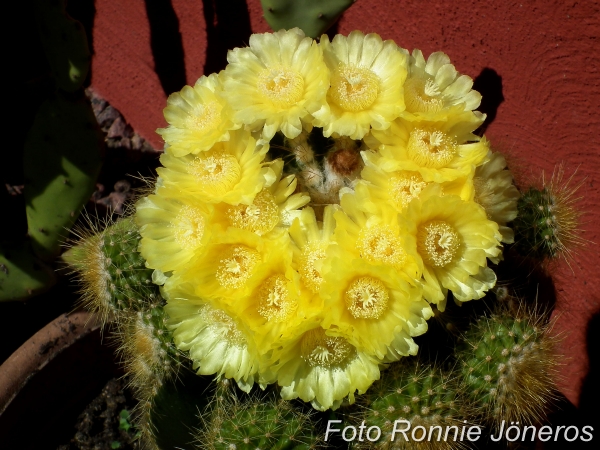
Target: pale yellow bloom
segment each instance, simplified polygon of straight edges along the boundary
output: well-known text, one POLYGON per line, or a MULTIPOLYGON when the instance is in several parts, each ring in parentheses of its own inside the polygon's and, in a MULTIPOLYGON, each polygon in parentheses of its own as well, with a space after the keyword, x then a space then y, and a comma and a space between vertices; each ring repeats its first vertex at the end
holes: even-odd
MULTIPOLYGON (((460 75, 451 63, 449 57, 441 52, 432 53, 426 61, 421 51, 416 48, 409 58, 408 77, 404 86, 404 94, 406 106, 406 117, 426 118, 429 120, 443 118, 452 107, 458 107, 458 111, 473 111, 480 105, 481 95, 476 91, 472 90, 473 81, 468 75, 460 75)), ((473 113, 480 117, 486 117, 478 112, 473 113)))
POLYGON ((398 118, 387 131, 373 131, 372 137, 366 143, 380 154, 379 159, 371 158, 371 162, 385 172, 406 171, 418 172, 423 181, 441 183, 469 175, 475 167, 483 163, 489 150, 488 141, 473 134, 474 130, 481 124, 470 112, 455 115, 450 120, 429 122, 423 121, 410 121, 398 118))
POLYGON ((374 358, 358 350, 344 338, 331 336, 315 322, 308 320, 294 338, 291 338, 272 354, 272 369, 278 384, 282 387, 281 394, 284 399, 289 400, 299 398, 306 402, 310 402, 314 408, 323 411, 330 408, 337 409, 345 398, 350 404, 355 402, 355 393, 363 394, 375 380, 379 379, 379 362, 374 358))
POLYGON ((506 161, 502 154, 495 152, 490 152, 488 161, 476 169, 475 176, 473 181, 475 192, 474 200, 478 203, 483 206, 489 219, 499 224, 499 229, 502 235, 502 242, 507 243, 514 243, 514 233, 512 229, 505 225, 515 219, 517 215, 517 203, 520 196, 519 192, 513 183, 513 178, 511 173, 506 167, 506 161))
POLYGON ((251 231, 262 236, 272 233, 285 232, 289 227, 295 218, 299 216, 300 212, 299 208, 303 207, 310 201, 310 197, 304 193, 295 193, 297 182, 295 175, 288 175, 282 179, 283 167, 283 161, 278 159, 268 165, 275 178, 274 182, 257 193, 253 201, 248 205, 244 204, 234 205, 223 203, 215 205, 215 220, 226 227, 230 226, 251 231))
POLYGON ((250 47, 232 49, 228 55, 229 64, 223 75, 225 95, 234 109, 234 122, 246 124, 254 130, 262 130, 262 135, 268 142, 279 129, 287 138, 294 138, 299 135, 303 128, 303 124, 310 126, 311 120, 310 114, 324 107, 326 93, 329 83, 329 72, 323 60, 321 49, 313 39, 306 37, 300 29, 296 28, 290 30, 281 30, 275 33, 253 34, 250 38, 250 47))
POLYGON ((167 304, 164 309, 169 318, 167 325, 172 330, 174 343, 180 351, 188 351, 195 370, 202 375, 214 375, 218 377, 233 378, 241 389, 248 393, 259 377, 258 371, 261 365, 261 357, 254 344, 251 331, 230 311, 217 307, 194 294, 194 286, 190 283, 180 283, 177 287, 166 294, 167 304))
POLYGON ((498 230, 498 224, 487 219, 484 209, 476 203, 463 201, 457 196, 441 196, 433 195, 427 199, 414 201, 408 207, 404 223, 407 231, 416 237, 417 251, 423 262, 423 295, 430 302, 437 303, 443 310, 445 303, 447 291, 451 290, 456 300, 463 301, 482 298, 487 291, 495 285, 496 275, 487 265, 486 258, 496 258, 501 252, 500 242, 501 236, 498 230))
POLYGON ((323 127, 324 137, 336 134, 357 139, 363 138, 371 129, 383 130, 389 127, 391 122, 400 115, 404 108, 402 88, 407 72, 407 59, 392 40, 383 41, 379 35, 373 33, 365 35, 359 31, 354 31, 347 37, 337 34, 331 43, 326 35, 322 36, 320 42, 326 63, 331 72, 331 85, 327 94, 328 107, 314 113, 316 126, 323 127))
POLYGON ((195 196, 199 200, 210 203, 226 202, 232 205, 243 204, 250 204, 265 185, 271 185, 275 180, 275 173, 262 162, 269 146, 257 146, 255 141, 247 131, 240 130, 231 132, 230 141, 218 143, 211 149, 196 155, 188 155, 181 157, 175 157, 168 148, 160 159, 163 167, 157 169, 159 176, 159 182, 166 187, 179 191, 181 195, 195 196))
POLYGON ((135 219, 142 237, 140 244, 140 251, 147 263, 148 267, 165 272, 175 270, 184 266, 208 243, 211 235, 211 223, 214 211, 213 206, 201 201, 192 196, 183 196, 178 192, 163 187, 157 189, 156 193, 140 199, 136 205, 136 212, 135 219))
POLYGON ((218 75, 212 74, 207 77, 202 75, 193 87, 186 86, 179 92, 171 94, 167 101, 167 106, 163 111, 169 127, 156 130, 170 147, 170 153, 176 156, 183 156, 191 153, 195 154, 209 149, 217 142, 229 140, 229 130, 240 127, 231 121, 231 109, 222 96, 222 89, 218 75))

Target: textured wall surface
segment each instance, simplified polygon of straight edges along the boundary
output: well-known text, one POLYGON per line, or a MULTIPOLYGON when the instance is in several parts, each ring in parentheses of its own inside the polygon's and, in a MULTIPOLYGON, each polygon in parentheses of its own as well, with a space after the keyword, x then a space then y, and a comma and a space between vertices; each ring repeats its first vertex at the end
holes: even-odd
MULTIPOLYGON (((459 71, 479 79, 478 84, 484 96, 482 107, 492 120, 485 133, 496 148, 507 153, 520 168, 516 179, 522 183, 539 178, 541 171, 551 174, 557 163, 564 162, 567 174, 577 170, 573 181, 585 180, 581 189, 581 207, 586 210, 583 238, 600 244, 600 52, 600 5, 597 1, 551 0, 520 1, 492 0, 487 2, 456 0, 424 2, 420 0, 359 0, 344 15, 337 26, 337 31, 346 34, 355 29, 377 33, 407 49, 420 48, 426 55, 439 49, 448 54, 459 71)), ((250 33, 269 31, 258 0, 194 0, 179 0, 148 2, 158 5, 149 10, 143 0, 97 0, 93 38, 94 52, 92 86, 125 116, 137 131, 160 149, 161 143, 154 130, 165 125, 162 113, 168 92, 179 89, 184 81, 192 85, 200 75, 225 68, 225 49, 246 44, 250 33)), ((562 261, 552 269, 556 290, 556 331, 562 334, 561 350, 568 360, 561 370, 564 377, 561 389, 573 403, 578 404, 583 379, 588 371, 587 327, 590 319, 600 311, 600 258, 597 246, 589 246, 579 251, 571 263, 572 270, 562 261)))

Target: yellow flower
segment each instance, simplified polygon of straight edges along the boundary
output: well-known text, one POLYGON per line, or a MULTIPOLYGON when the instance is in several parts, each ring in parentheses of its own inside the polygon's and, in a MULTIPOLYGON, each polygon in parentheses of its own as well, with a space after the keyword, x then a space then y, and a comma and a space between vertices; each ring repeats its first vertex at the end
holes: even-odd
POLYGON ((349 257, 345 252, 337 252, 335 256, 328 261, 322 291, 325 303, 324 317, 322 325, 333 336, 343 337, 359 351, 369 354, 384 362, 397 361, 401 356, 414 355, 418 348, 411 337, 421 335, 427 331, 427 321, 433 314, 431 307, 423 298, 420 287, 413 286, 396 273, 393 266, 373 265, 362 259, 349 257))
POLYGON ((284 399, 289 400, 299 398, 306 402, 310 402, 314 408, 323 411, 330 408, 337 409, 346 397, 351 404, 355 402, 355 391, 362 395, 375 380, 379 379, 379 362, 374 358, 359 351, 342 337, 329 336, 325 330, 311 321, 304 323, 304 329, 274 352, 272 358, 272 369, 275 374, 278 384, 282 387, 281 394, 284 399))
MULTIPOLYGON (((472 90, 473 81, 468 75, 460 75, 451 63, 449 57, 441 52, 432 53, 426 62, 421 51, 416 48, 409 58, 408 77, 404 86, 404 95, 406 106, 406 116, 428 117, 429 121, 438 115, 442 116, 452 107, 457 106, 459 111, 472 111, 478 107, 481 101, 481 95, 476 91, 472 90)), ((473 113, 479 117, 486 117, 477 111, 473 113)))
POLYGON ((170 152, 170 148, 161 156, 160 160, 164 167, 156 169, 159 175, 159 182, 170 189, 177 190, 183 195, 195 196, 199 200, 211 203, 226 202, 233 205, 252 203, 256 194, 261 191, 264 186, 272 184, 275 180, 275 175, 271 169, 262 163, 269 146, 257 147, 254 139, 250 136, 249 132, 238 130, 231 133, 231 137, 229 141, 216 144, 213 148, 197 155, 188 155, 181 157, 177 157, 170 152))
POLYGON ((498 223, 500 232, 502 235, 502 242, 507 243, 514 243, 514 231, 505 225, 515 219, 517 215, 517 203, 520 196, 519 192, 513 183, 513 179, 510 172, 506 167, 506 161, 502 154, 495 152, 490 152, 488 161, 476 169, 475 176, 473 181, 475 192, 474 200, 484 207, 488 218, 498 223))
POLYGON ((176 192, 163 187, 157 189, 156 193, 143 198, 136 204, 136 212, 135 219, 141 234, 140 252, 147 262, 148 267, 165 272, 176 270, 186 265, 193 256, 206 245, 210 238, 213 209, 212 205, 199 201, 193 196, 183 196, 176 192))
POLYGON ((277 238, 268 239, 262 238, 250 231, 233 228, 229 228, 213 234, 213 239, 204 251, 166 281, 164 290, 169 292, 176 288, 179 283, 190 282, 194 285, 194 294, 201 298, 208 299, 219 299, 220 304, 229 304, 233 307, 237 300, 251 294, 264 279, 269 274, 277 267, 283 267, 291 263, 292 253, 291 244, 288 235, 284 234, 277 238))
POLYGON ((241 321, 228 311, 222 308, 218 308, 193 294, 194 289, 192 283, 180 283, 177 288, 166 294, 167 304, 164 309, 169 318, 167 325, 172 330, 174 342, 178 349, 184 351, 189 351, 189 355, 198 374, 205 375, 215 375, 235 379, 242 391, 249 392, 253 385, 258 379, 258 373, 262 360, 253 342, 251 331, 247 329, 241 321))
POLYGON ((418 256, 414 251, 416 243, 413 236, 404 232, 400 225, 397 212, 385 204, 380 204, 377 209, 367 213, 361 197, 349 189, 341 191, 341 209, 335 213, 336 226, 335 233, 335 240, 343 251, 343 258, 347 260, 354 258, 360 258, 371 265, 387 266, 394 270, 397 275, 402 274, 406 280, 411 281, 421 277, 421 270, 418 266, 417 261, 418 256))
POLYGON ((258 351, 264 355, 281 344, 282 340, 294 336, 299 325, 321 313, 323 307, 322 302, 318 296, 314 296, 309 290, 302 289, 299 275, 292 267, 290 259, 283 261, 276 257, 272 264, 268 264, 268 269, 263 271, 263 278, 257 285, 250 295, 236 299, 232 304, 243 322, 252 330, 258 351))
POLYGON ((418 172, 424 181, 441 183, 469 175, 475 166, 480 165, 485 159, 489 149, 488 141, 484 138, 480 138, 472 133, 481 123, 477 120, 472 120, 474 116, 470 113, 463 113, 445 121, 409 121, 402 119, 397 119, 388 130, 383 132, 373 131, 373 135, 366 143, 380 154, 380 158, 371 158, 371 162, 379 167, 382 171, 392 172, 401 170, 406 171, 418 172))
POLYGON ((216 73, 209 76, 202 76, 193 87, 186 86, 179 92, 174 93, 169 96, 164 113, 165 118, 170 126, 156 130, 163 138, 170 148, 170 153, 175 156, 183 156, 191 153, 195 154, 209 149, 217 142, 229 140, 229 130, 240 127, 233 125, 230 108, 222 97, 222 86, 216 73))
POLYGON ((392 40, 383 42, 379 35, 373 33, 365 35, 359 31, 354 31, 347 37, 337 34, 331 43, 326 35, 322 36, 320 42, 326 63, 331 72, 331 85, 327 94, 328 107, 314 113, 316 126, 323 127, 323 135, 328 137, 335 133, 355 139, 362 139, 371 129, 384 130, 390 126, 390 122, 399 116, 404 109, 402 90, 407 71, 407 59, 392 40))
POLYGON ((290 237, 292 238, 294 244, 294 257, 293 261, 303 283, 303 287, 315 294, 319 294, 323 280, 321 270, 323 262, 327 256, 328 248, 335 243, 333 236, 335 225, 333 213, 335 208, 332 204, 324 208, 323 220, 321 224, 318 223, 313 209, 309 207, 302 210, 299 217, 293 223, 289 230, 290 237))
POLYGON ((223 203, 216 205, 216 220, 226 226, 230 226, 251 231, 262 236, 275 232, 287 231, 293 221, 300 213, 299 208, 303 207, 310 201, 310 197, 304 193, 295 193, 297 182, 295 175, 289 175, 281 179, 283 171, 283 161, 279 159, 272 162, 269 167, 274 175, 276 181, 260 190, 249 205, 242 204, 234 205, 223 203))
POLYGON ((229 64, 223 75, 225 95, 234 109, 234 122, 246 124, 255 130, 262 129, 263 138, 269 141, 279 129, 287 138, 294 138, 299 135, 303 128, 303 121, 310 125, 310 114, 324 107, 329 80, 329 72, 323 60, 321 49, 313 39, 306 37, 300 29, 296 28, 287 31, 281 30, 275 33, 253 34, 250 38, 250 47, 232 49, 228 55, 229 64))
POLYGON ((451 290, 455 298, 462 302, 483 297, 487 291, 495 285, 496 279, 495 273, 487 267, 486 257, 495 258, 501 253, 500 242, 501 236, 496 223, 487 219, 484 209, 475 203, 463 201, 457 196, 438 196, 434 195, 422 202, 418 200, 411 203, 407 209, 405 226, 407 231, 416 237, 417 251, 423 262, 423 295, 428 301, 439 304, 440 309, 444 308, 447 290, 451 290))

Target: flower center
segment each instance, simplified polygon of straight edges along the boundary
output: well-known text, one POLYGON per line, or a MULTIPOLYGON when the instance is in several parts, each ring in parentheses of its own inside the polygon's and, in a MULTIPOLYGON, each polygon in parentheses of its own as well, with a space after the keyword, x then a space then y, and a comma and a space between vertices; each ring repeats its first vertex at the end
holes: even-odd
POLYGON ((186 120, 186 127, 192 129, 202 132, 208 131, 217 127, 220 121, 220 115, 222 108, 220 104, 216 101, 210 101, 196 106, 186 120))
POLYGON ((404 85, 404 90, 406 109, 408 112, 415 113, 421 112, 426 113, 434 113, 439 111, 443 108, 444 102, 439 88, 433 79, 429 78, 427 80, 417 77, 407 79, 404 85))
POLYGON ((345 300, 347 308, 354 318, 369 319, 377 319, 381 317, 387 309, 389 298, 388 290, 380 280, 369 276, 356 278, 349 286, 345 293, 345 300))
POLYGON ((410 134, 407 146, 409 157, 419 165, 423 167, 438 169, 444 167, 454 159, 457 146, 455 140, 443 132, 436 130, 433 131, 419 128, 415 128, 410 134))
POLYGON ((242 245, 230 247, 225 253, 225 257, 220 260, 216 273, 217 281, 224 287, 234 289, 242 287, 252 275, 254 269, 260 261, 260 257, 257 251, 242 245))
POLYGON ((373 263, 381 263, 396 266, 403 266, 406 260, 406 254, 398 237, 389 226, 376 226, 374 227, 365 227, 361 229, 358 239, 358 248, 362 257, 366 260, 373 263))
POLYGON ((213 309, 207 307, 204 311, 204 320, 209 324, 209 328, 216 334, 225 339, 230 344, 238 346, 242 346, 246 344, 246 340, 244 335, 232 318, 222 310, 213 309))
POLYGON ((337 71, 334 72, 331 77, 331 87, 329 92, 332 100, 341 108, 346 111, 357 112, 362 111, 370 107, 378 97, 380 81, 379 77, 369 69, 344 65, 340 65, 337 71))
POLYGON ((200 188, 208 195, 222 196, 231 190, 238 182, 241 176, 241 169, 237 159, 233 155, 218 151, 205 152, 194 158, 190 163, 187 170, 193 176, 197 179, 200 188))
POLYGON ((426 264, 435 267, 443 267, 451 263, 458 255, 461 244, 460 236, 453 227, 446 222, 442 221, 434 220, 419 226, 417 234, 417 249, 426 264))
POLYGON ((300 256, 298 262, 298 270, 302 280, 308 289, 315 293, 319 292, 323 279, 319 272, 315 266, 316 262, 319 261, 324 260, 326 256, 325 247, 324 245, 316 243, 312 243, 307 245, 300 256))
POLYGON ((297 302, 290 298, 289 292, 287 286, 287 279, 282 274, 274 275, 266 279, 257 290, 258 304, 259 302, 258 313, 269 321, 282 322, 289 318, 297 309, 297 302))
POLYGON ((279 66, 281 67, 266 68, 258 75, 258 91, 265 97, 275 106, 281 108, 288 108, 296 104, 302 99, 304 92, 304 79, 300 74, 288 67, 279 66))
POLYGON ((184 249, 195 248, 199 246, 204 235, 205 227, 205 218, 200 209, 189 205, 184 205, 180 210, 174 221, 170 225, 175 228, 174 233, 175 241, 184 249))
POLYGON ((265 234, 272 230, 280 221, 279 213, 279 209, 274 197, 268 189, 263 189, 255 198, 251 205, 241 205, 233 206, 228 209, 226 214, 232 226, 254 232, 259 235, 265 234))
POLYGON ((426 187, 428 183, 424 181, 420 174, 415 172, 398 172, 390 175, 389 185, 390 187, 389 194, 396 209, 401 213, 413 199, 418 198, 423 189, 426 187))
POLYGON ((343 338, 327 336, 324 330, 320 328, 308 331, 302 338, 301 343, 301 357, 312 367, 318 366, 325 368, 330 368, 333 366, 339 366, 350 361, 356 354, 356 349, 343 338))

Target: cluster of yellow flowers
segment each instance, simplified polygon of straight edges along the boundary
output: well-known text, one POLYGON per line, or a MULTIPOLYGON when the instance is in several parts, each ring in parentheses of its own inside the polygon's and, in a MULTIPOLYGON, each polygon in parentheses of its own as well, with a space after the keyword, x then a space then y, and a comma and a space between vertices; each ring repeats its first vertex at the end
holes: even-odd
POLYGON ((496 283, 495 273, 487 265, 487 259, 497 262, 501 255, 501 242, 511 242, 512 234, 505 224, 515 217, 517 192, 501 155, 491 152, 487 141, 473 134, 486 117, 475 111, 481 101, 469 77, 459 74, 444 53, 433 53, 426 61, 419 49, 410 53, 375 34, 352 33, 315 41, 297 29, 252 35, 249 47, 230 50, 227 68, 171 95, 164 113, 169 126, 159 131, 166 143, 155 191, 137 203, 136 218, 142 237, 140 249, 163 292, 176 347, 188 351, 199 373, 234 378, 242 389, 278 382, 284 399, 300 398, 323 411, 366 391, 387 364, 418 351, 413 337, 426 332, 433 305, 443 311, 449 290, 458 302, 481 298, 496 283), (337 185, 320 176, 320 190, 311 190, 307 174, 286 174, 287 164, 270 156, 269 145, 276 133, 282 134, 299 164, 310 162, 314 170, 336 172, 337 185), (310 132, 320 128, 323 136, 340 145, 353 144, 357 158, 344 168, 344 157, 334 165, 310 155, 310 132))

